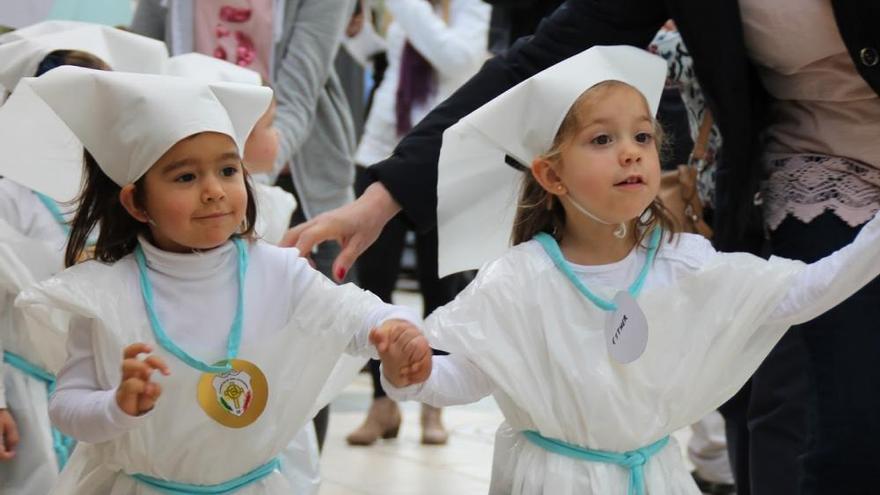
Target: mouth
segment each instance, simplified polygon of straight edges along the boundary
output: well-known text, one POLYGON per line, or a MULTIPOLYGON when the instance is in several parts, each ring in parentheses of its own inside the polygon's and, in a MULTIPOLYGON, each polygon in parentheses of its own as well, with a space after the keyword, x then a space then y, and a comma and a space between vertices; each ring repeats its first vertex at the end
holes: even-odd
POLYGON ((219 212, 193 217, 196 220, 208 220, 226 217, 232 214, 232 212, 219 212))
POLYGON ((615 187, 630 188, 634 188, 646 185, 646 183, 643 177, 639 175, 632 175, 621 181, 614 184, 615 187))

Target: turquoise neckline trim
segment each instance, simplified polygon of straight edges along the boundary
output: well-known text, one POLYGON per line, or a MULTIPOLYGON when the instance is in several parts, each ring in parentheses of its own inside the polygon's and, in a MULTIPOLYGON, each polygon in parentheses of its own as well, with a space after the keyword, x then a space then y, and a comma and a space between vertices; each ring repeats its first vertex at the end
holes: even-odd
POLYGON ((661 451, 669 443, 669 437, 667 436, 652 444, 632 451, 621 453, 590 449, 555 439, 545 437, 535 431, 524 431, 523 434, 530 442, 543 449, 553 453, 580 460, 618 465, 630 471, 630 478, 627 495, 645 495, 644 466, 648 460, 661 451))
MULTIPOLYGON (((569 263, 565 260, 557 242, 552 236, 544 232, 540 232, 533 237, 540 244, 559 270, 563 273, 584 296, 599 308, 606 311, 614 311, 618 308, 615 303, 602 298, 593 293, 577 276, 573 271, 569 263)), ((651 232, 646 260, 638 276, 628 290, 629 294, 635 299, 641 292, 647 275, 656 255, 662 235, 662 229, 656 228, 651 232)))
POLYGON ((36 191, 32 191, 49 211, 66 235, 70 233, 70 225, 64 217, 56 201, 42 193, 36 191))
MULTIPOLYGON (((51 373, 32 363, 21 356, 9 351, 3 351, 3 361, 10 366, 17 369, 27 375, 44 383, 47 388, 47 395, 51 396, 55 388, 55 376, 51 373)), ((70 437, 63 435, 60 431, 53 427, 51 432, 53 447, 59 467, 59 471, 63 468, 69 459, 70 453, 75 445, 75 441, 70 437)))
POLYGON ((280 471, 280 460, 276 458, 269 462, 241 476, 219 484, 209 485, 196 485, 164 480, 141 474, 134 474, 130 475, 135 480, 159 491, 171 495, 227 495, 232 493, 264 478, 275 471, 280 471))
POLYGON ((145 256, 140 245, 135 248, 135 256, 139 272, 140 285, 146 311, 155 337, 160 346, 188 365, 203 372, 216 374, 227 372, 232 368, 230 362, 238 356, 241 341, 244 307, 244 289, 245 279, 248 263, 248 256, 245 241, 237 237, 233 239, 238 255, 238 290, 235 316, 228 336, 226 362, 223 366, 210 365, 192 356, 178 346, 168 336, 155 311, 152 287, 148 275, 145 256))

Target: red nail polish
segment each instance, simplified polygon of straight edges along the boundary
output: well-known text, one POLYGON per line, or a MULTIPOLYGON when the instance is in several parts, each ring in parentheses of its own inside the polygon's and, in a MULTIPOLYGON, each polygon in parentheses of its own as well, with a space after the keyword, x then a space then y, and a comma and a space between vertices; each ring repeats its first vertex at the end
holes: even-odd
POLYGON ((344 279, 346 274, 346 269, 341 267, 337 270, 337 271, 336 275, 338 280, 340 280, 340 281, 344 279))

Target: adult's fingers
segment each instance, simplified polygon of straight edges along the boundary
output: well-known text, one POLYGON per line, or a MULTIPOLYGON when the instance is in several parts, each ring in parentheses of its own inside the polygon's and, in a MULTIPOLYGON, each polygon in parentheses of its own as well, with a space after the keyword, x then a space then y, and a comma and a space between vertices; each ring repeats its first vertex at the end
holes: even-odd
POLYGON ((20 440, 19 433, 15 422, 9 414, 8 420, 3 422, 3 428, 0 432, 0 437, 2 437, 2 442, 0 442, 0 447, 3 447, 5 453, 11 457, 15 455, 15 450, 20 440))
POLYGON ((284 235, 278 246, 285 247, 294 247, 298 242, 300 236, 304 230, 308 229, 311 225, 313 221, 308 221, 289 229, 284 235))
POLYGON ((337 282, 342 282, 348 272, 358 258, 366 249, 370 245, 364 241, 364 236, 358 233, 354 235, 346 242, 342 244, 342 248, 340 252, 337 256, 332 266, 332 272, 337 282))

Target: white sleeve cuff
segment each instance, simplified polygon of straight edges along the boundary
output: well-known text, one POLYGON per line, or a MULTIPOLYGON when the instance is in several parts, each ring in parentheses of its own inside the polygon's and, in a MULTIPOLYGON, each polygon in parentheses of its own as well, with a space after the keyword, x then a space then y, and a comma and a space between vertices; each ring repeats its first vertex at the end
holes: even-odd
POLYGON ((417 400, 424 387, 424 383, 413 384, 405 387, 398 388, 393 385, 386 379, 382 365, 380 365, 380 382, 383 389, 389 397, 396 401, 402 401, 417 400))

